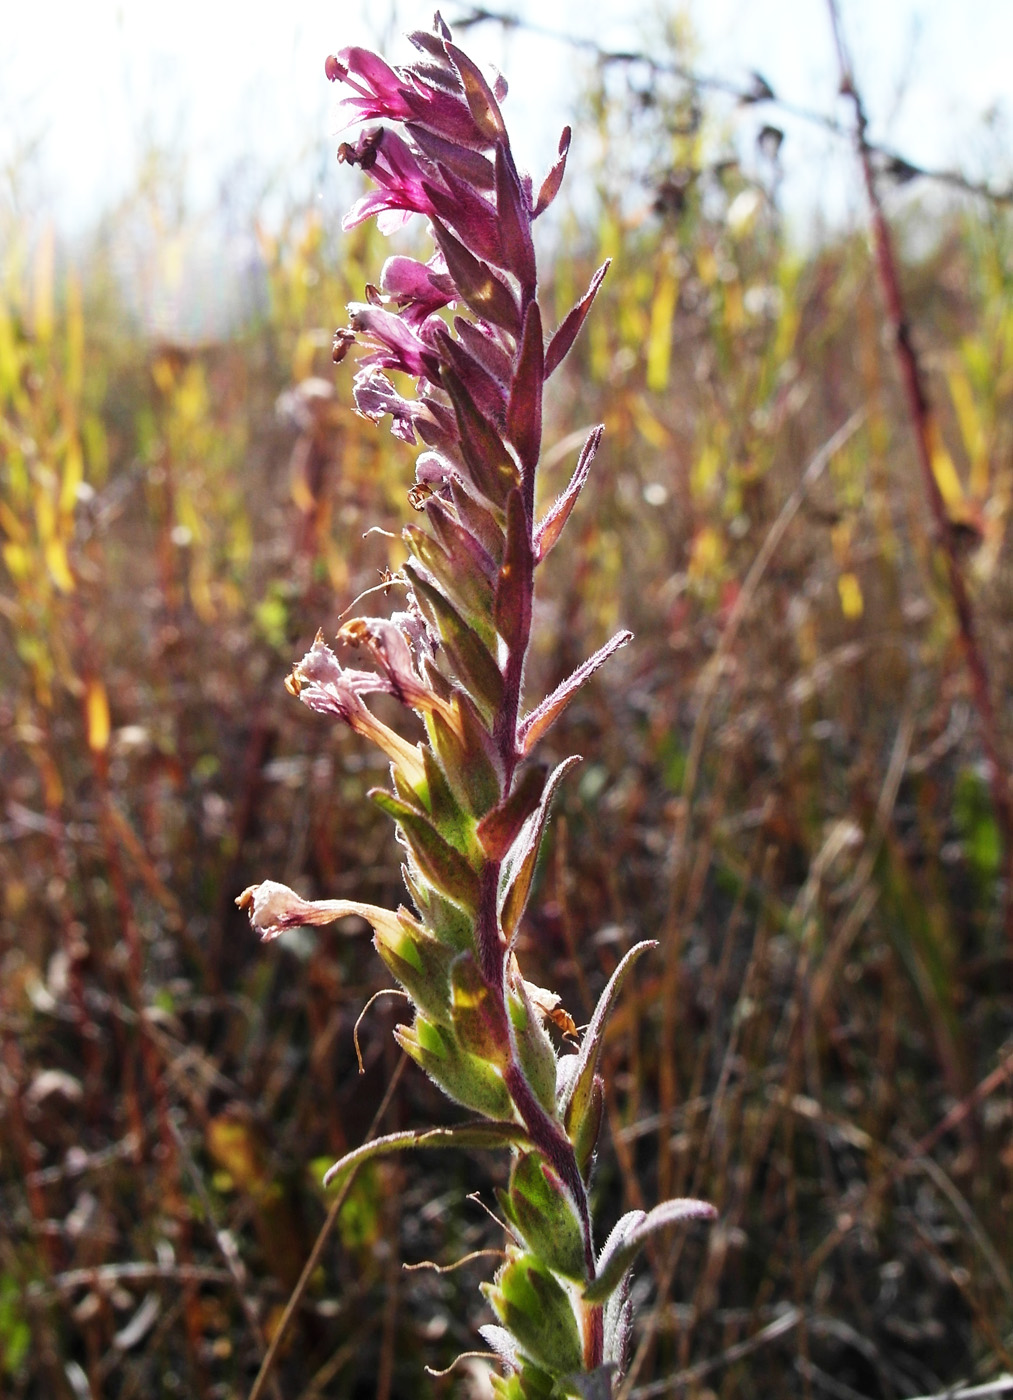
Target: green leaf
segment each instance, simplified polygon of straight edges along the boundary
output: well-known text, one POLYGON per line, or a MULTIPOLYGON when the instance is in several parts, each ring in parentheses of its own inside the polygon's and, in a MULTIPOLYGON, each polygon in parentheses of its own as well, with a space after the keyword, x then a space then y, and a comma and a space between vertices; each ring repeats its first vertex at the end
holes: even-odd
MULTIPOLYGON (((459 552, 451 546, 453 553, 417 525, 406 525, 402 531, 402 537, 407 547, 441 590, 453 601, 481 638, 489 644, 494 640, 492 617, 494 598, 494 585, 490 576, 472 562, 469 554, 459 552)), ((427 515, 435 525, 441 514, 430 504, 427 515)), ((412 569, 413 580, 419 576, 417 569, 412 569)))
POLYGON ((548 819, 550 805, 556 789, 568 770, 580 761, 578 756, 571 756, 556 767, 547 779, 539 805, 523 824, 517 838, 503 859, 498 897, 500 925, 509 942, 515 932, 529 897, 541 842, 548 819))
POLYGON ((479 898, 479 881, 476 873, 464 856, 451 845, 435 828, 427 816, 402 799, 383 789, 372 789, 369 794, 370 798, 398 823, 423 875, 440 890, 472 913, 477 910, 479 898))
POLYGON ((571 1141, 575 1141, 581 1121, 591 1105, 596 1072, 607 1022, 626 977, 635 962, 648 950, 658 946, 657 941, 645 940, 631 948, 617 966, 601 996, 584 1037, 574 1066, 560 1095, 559 1111, 571 1141))
POLYGON ((493 1284, 483 1284, 482 1289, 503 1325, 515 1338, 521 1351, 539 1366, 557 1378, 582 1367, 582 1348, 575 1315, 568 1295, 546 1266, 531 1254, 514 1255, 498 1274, 493 1284))
POLYGON ((512 1169, 508 1194, 505 1198, 510 1219, 517 1228, 532 1251, 555 1272, 567 1278, 584 1281, 587 1277, 584 1243, 579 1212, 569 1192, 555 1171, 540 1153, 534 1152, 519 1156, 512 1169))
POLYGON ((394 1036, 399 1045, 450 1098, 470 1109, 493 1119, 505 1119, 513 1107, 511 1097, 497 1068, 483 1059, 465 1050, 457 1043, 452 1029, 439 1027, 419 1015, 411 1028, 401 1025, 395 1029, 394 1036))
POLYGON ((522 1147, 530 1145, 530 1139, 521 1125, 505 1121, 473 1121, 446 1128, 403 1131, 383 1136, 364 1144, 346 1155, 328 1169, 324 1177, 324 1186, 338 1189, 367 1161, 391 1153, 418 1148, 456 1148, 490 1150, 502 1147, 522 1147))
POLYGON ((646 1214, 640 1211, 631 1212, 621 1219, 609 1237, 599 1259, 595 1278, 584 1290, 584 1301, 592 1303, 603 1303, 619 1285, 645 1242, 652 1234, 676 1224, 695 1219, 713 1219, 716 1215, 715 1208, 708 1203, 695 1199, 684 1198, 665 1201, 646 1214))
POLYGON ((503 697, 503 677, 495 659, 478 634, 461 616, 447 597, 427 579, 417 574, 413 579, 413 587, 420 605, 428 620, 438 633, 454 674, 491 721, 499 710, 503 697))
POLYGON ((388 929, 376 930, 374 944, 381 958, 418 1008, 431 1020, 447 1026, 451 1024, 450 1005, 451 993, 450 972, 453 950, 440 943, 403 908, 399 913, 399 930, 393 936, 388 929))

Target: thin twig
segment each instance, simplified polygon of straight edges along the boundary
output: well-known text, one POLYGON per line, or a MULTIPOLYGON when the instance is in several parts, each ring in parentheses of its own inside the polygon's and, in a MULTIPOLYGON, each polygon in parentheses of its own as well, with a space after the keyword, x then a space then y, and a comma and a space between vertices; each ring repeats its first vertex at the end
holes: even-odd
POLYGON ((872 146, 868 138, 866 113, 845 43, 837 0, 827 0, 841 77, 841 93, 851 99, 855 114, 854 139, 869 202, 877 271, 914 437, 924 491, 930 508, 936 542, 945 560, 947 581, 981 730, 981 739, 988 771, 996 824, 1003 842, 1005 863, 1004 921, 1009 938, 1013 941, 1013 806, 985 660, 977 639, 974 612, 961 565, 957 539, 932 463, 932 414, 924 376, 912 342, 910 324, 903 299, 894 248, 877 185, 872 146))
MULTIPOLYGON (((591 54, 603 67, 620 65, 644 67, 653 75, 677 78, 695 92, 716 92, 734 98, 741 107, 765 107, 841 138, 851 138, 851 130, 832 115, 778 97, 759 74, 753 74, 751 83, 745 84, 714 74, 709 74, 673 60, 664 60, 640 51, 607 49, 591 38, 572 34, 523 19, 518 15, 477 6, 452 21, 452 29, 464 29, 484 23, 495 23, 508 30, 519 30, 591 54)), ((889 147, 869 141, 868 149, 882 171, 901 185, 915 179, 926 179, 998 206, 1013 206, 1013 184, 997 189, 983 182, 973 180, 959 171, 928 167, 911 160, 889 147)))
MULTIPOLYGON (((301 1274, 282 1314, 247 1400, 260 1400, 277 1359, 282 1344, 311 1279, 317 1268, 324 1248, 357 1175, 357 1169, 353 1169, 333 1201, 301 1274)), ((390 1103, 406 1064, 406 1057, 403 1052, 363 1142, 368 1142, 374 1137, 390 1103)))

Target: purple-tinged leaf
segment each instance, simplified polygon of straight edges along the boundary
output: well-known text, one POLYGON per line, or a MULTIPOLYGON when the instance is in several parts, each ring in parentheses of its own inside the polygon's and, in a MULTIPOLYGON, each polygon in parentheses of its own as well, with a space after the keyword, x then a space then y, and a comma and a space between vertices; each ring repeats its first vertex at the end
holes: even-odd
POLYGON ((451 716, 433 711, 428 727, 433 745, 454 795, 474 817, 481 818, 499 802, 502 790, 502 777, 496 749, 478 714, 473 701, 461 691, 455 690, 451 702, 451 716))
POLYGON ((506 130, 496 97, 483 75, 474 62, 455 45, 447 40, 445 51, 458 70, 469 107, 477 129, 490 144, 502 142, 506 137, 506 130))
POLYGON ((511 653, 524 645, 530 633, 531 615, 533 560, 528 521, 521 489, 516 487, 510 494, 507 503, 507 525, 504 552, 496 583, 494 614, 494 625, 511 653))
POLYGON ((512 360, 499 343, 499 337, 491 334, 488 328, 479 326, 464 316, 455 316, 453 326, 458 336, 473 357, 481 363, 490 375, 504 386, 505 396, 513 374, 512 360))
POLYGON ((435 237, 446 262, 448 272, 464 301, 476 315, 491 323, 502 327, 514 336, 520 331, 520 315, 514 294, 488 264, 471 251, 439 220, 433 220, 432 225, 435 237))
POLYGON ((566 161, 572 135, 570 126, 565 126, 561 135, 558 148, 558 156, 541 186, 537 200, 532 211, 532 219, 539 217, 551 204, 558 193, 565 171, 566 161))
POLYGON ((507 409, 507 434, 528 476, 537 468, 541 444, 543 383, 544 379, 544 353, 541 318, 537 302, 532 299, 525 314, 524 327, 507 409))
POLYGON ((453 338, 442 322, 435 332, 434 340, 443 361, 451 366, 466 388, 477 409, 493 423, 504 424, 506 416, 506 395, 503 385, 489 374, 483 365, 458 341, 453 338))
POLYGON ((575 469, 568 486, 549 509, 535 530, 535 556, 537 563, 545 558, 557 541, 588 478, 591 465, 603 435, 604 425, 599 425, 592 430, 581 451, 575 469))
POLYGON ((567 1388, 567 1393, 571 1393, 570 1388, 578 1394, 581 1400, 613 1400, 614 1392, 612 1378, 616 1367, 607 1357, 605 1363, 589 1372, 576 1372, 564 1378, 564 1384, 567 1388))
POLYGON ((643 953, 658 946, 657 941, 645 940, 631 948, 617 966, 599 1000, 591 1021, 584 1035, 575 1063, 572 1067, 565 1058, 561 1063, 566 1066, 561 1079, 558 1109, 572 1141, 576 1138, 580 1122, 588 1110, 594 1093, 594 1082, 607 1022, 628 972, 643 953))
POLYGON ((492 192, 495 185, 494 163, 474 148, 459 145, 445 139, 427 128, 408 123, 405 129, 423 155, 433 162, 453 171, 476 189, 492 192))
POLYGON ((606 1364, 613 1366, 619 1379, 624 1375, 628 1366, 633 1327, 633 1303, 630 1295, 632 1276, 628 1273, 610 1296, 603 1309, 603 1359, 606 1364))
POLYGON ((365 1161, 396 1152, 417 1148, 453 1148, 491 1150, 506 1146, 521 1147, 530 1144, 530 1137, 521 1125, 511 1122, 496 1122, 483 1120, 449 1127, 397 1132, 372 1140, 344 1156, 327 1171, 323 1179, 323 1185, 336 1189, 342 1187, 365 1161))
POLYGON ((459 474, 451 478, 450 487, 451 504, 457 515, 480 542, 488 555, 496 561, 497 567, 502 558, 504 543, 504 525, 501 511, 499 520, 483 498, 479 497, 464 476, 459 474))
POLYGON ((442 500, 432 500, 426 512, 435 537, 447 552, 455 565, 476 572, 494 588, 498 573, 496 563, 479 540, 442 500))
POLYGON ((633 635, 630 631, 624 629, 617 633, 553 691, 545 700, 526 716, 519 729, 521 756, 526 756, 572 700, 577 692, 612 654, 630 641, 633 635))
POLYGON ((551 339, 546 351, 545 362, 545 378, 550 376, 569 352, 590 309, 592 303, 609 268, 611 260, 607 260, 594 274, 588 290, 567 315, 551 339))
POLYGON ((440 380, 451 398, 456 413, 461 453, 473 484, 479 493, 494 506, 503 509, 512 490, 519 484, 520 476, 516 462, 493 424, 480 411, 460 377, 450 366, 443 364, 440 380))
MULTIPOLYGON (((466 619, 489 645, 494 635, 488 621, 491 615, 494 595, 493 585, 479 568, 472 566, 466 556, 463 562, 458 553, 452 557, 442 545, 425 531, 413 525, 403 527, 402 537, 409 549, 440 589, 448 595, 466 619)), ((427 513, 431 519, 436 518, 435 501, 430 501, 427 513)))
POLYGON ((545 765, 539 764, 526 768, 508 797, 481 819, 477 828, 478 838, 488 859, 495 862, 501 861, 517 838, 524 823, 540 803, 545 787, 548 771, 545 765))
POLYGON ((401 909, 398 916, 400 927, 396 934, 384 929, 377 929, 373 940, 377 953, 417 1008, 435 1023, 450 1027, 450 970, 454 952, 439 941, 405 910, 401 909))
POLYGON ((401 798, 383 789, 372 789, 368 795, 384 811, 398 823, 421 873, 444 894, 472 913, 477 910, 479 894, 478 877, 466 858, 439 833, 425 814, 401 798))
POLYGON ((534 250, 531 233, 529 206, 511 156, 504 146, 498 144, 495 154, 495 177, 496 207, 499 220, 499 236, 502 253, 499 265, 510 271, 518 280, 526 296, 533 296, 537 278, 534 250))
POLYGON ((498 896, 498 910, 500 926, 508 942, 513 939, 527 903, 533 879, 541 842, 547 823, 552 799, 564 776, 581 759, 574 755, 562 761, 548 777, 538 806, 524 822, 516 839, 502 860, 498 896))
POLYGON ((420 605, 439 636, 454 673, 491 720, 499 710, 503 696, 503 678, 495 659, 475 631, 469 626, 442 592, 419 574, 412 582, 420 605))
POLYGON ((497 211, 490 203, 450 169, 436 166, 442 184, 426 179, 422 181, 422 193, 437 216, 456 230, 462 242, 479 258, 504 266, 503 251, 497 211))
POLYGON ((585 1302, 602 1303, 617 1288, 645 1242, 652 1234, 673 1225, 696 1219, 715 1219, 717 1212, 713 1206, 700 1200, 682 1198, 665 1201, 646 1214, 640 1211, 632 1212, 622 1218, 610 1235, 598 1261, 595 1279, 583 1290, 585 1302))
POLYGON ((483 977, 476 958, 471 952, 465 952, 454 960, 450 970, 452 995, 450 1013, 457 1043, 467 1052, 477 1056, 489 1063, 503 1067, 510 1058, 511 1048, 510 1035, 503 1003, 483 977))

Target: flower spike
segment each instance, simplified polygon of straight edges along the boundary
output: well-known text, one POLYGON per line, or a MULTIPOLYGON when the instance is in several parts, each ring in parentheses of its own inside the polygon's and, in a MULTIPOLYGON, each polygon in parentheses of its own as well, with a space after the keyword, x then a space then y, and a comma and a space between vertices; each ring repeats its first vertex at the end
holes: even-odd
POLYGON ((534 520, 545 383, 567 354, 588 314, 607 265, 553 334, 545 334, 531 224, 556 197, 564 174, 571 132, 564 130, 557 159, 534 199, 530 181, 518 173, 502 108, 507 84, 480 71, 437 14, 433 31, 409 36, 419 58, 396 68, 364 48, 350 47, 326 59, 326 76, 346 89, 343 107, 355 131, 338 148, 339 161, 358 167, 372 184, 343 220, 348 229, 374 216, 385 233, 421 214, 436 244, 428 261, 393 255, 334 338, 337 363, 356 341, 362 351, 352 385, 356 410, 374 423, 389 415, 395 437, 421 447, 408 497, 416 515, 401 531, 408 553, 406 610, 389 618, 353 617, 337 636, 373 669, 346 667, 319 635, 288 677, 288 690, 310 708, 349 725, 391 759, 391 785, 368 794, 394 820, 411 907, 391 911, 343 900, 308 900, 268 880, 239 898, 263 938, 301 923, 319 925, 355 913, 372 925, 376 949, 414 1007, 413 1020, 394 1031, 399 1045, 449 1097, 486 1120, 452 1129, 397 1134, 348 1155, 327 1174, 340 1182, 368 1157, 409 1146, 501 1146, 513 1154, 509 1185, 499 1198, 510 1242, 501 1269, 483 1290, 500 1324, 482 1329, 505 1367, 492 1384, 499 1400, 571 1395, 606 1400, 622 1377, 631 1322, 630 1267, 642 1243, 655 1229, 713 1214, 701 1201, 672 1202, 623 1220, 602 1252, 594 1244, 588 1189, 604 1102, 598 1058, 608 1012, 646 942, 629 951, 614 973, 582 1043, 558 996, 524 979, 516 952, 553 798, 577 756, 551 770, 530 755, 576 692, 631 635, 621 630, 543 700, 523 703, 538 565, 555 545, 587 476, 603 430, 593 429, 567 488, 538 523, 534 520), (381 723, 363 697, 385 693, 405 707, 404 726, 381 723), (395 386, 387 370, 415 380, 414 396, 395 386))

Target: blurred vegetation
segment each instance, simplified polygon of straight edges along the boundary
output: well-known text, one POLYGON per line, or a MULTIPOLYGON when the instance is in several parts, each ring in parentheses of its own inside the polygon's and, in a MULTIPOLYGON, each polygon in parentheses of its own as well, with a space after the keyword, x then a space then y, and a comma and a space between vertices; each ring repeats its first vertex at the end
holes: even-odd
MULTIPOLYGON (((637 1286, 643 1297, 634 1393, 713 1397, 918 1395, 1013 1366, 1013 952, 1003 932, 1002 857, 970 694, 862 232, 797 249, 777 211, 776 148, 767 184, 747 180, 686 90, 631 92, 602 75, 576 142, 600 143, 597 188, 581 187, 547 235, 546 305, 563 315, 606 255, 614 266, 556 393, 544 491, 561 489, 587 426, 607 424, 593 480, 551 565, 528 679, 535 697, 623 623, 637 638, 559 723, 556 744, 586 757, 562 798, 521 952, 528 976, 560 991, 578 1024, 626 947, 646 935, 663 942, 615 1021, 608 1048, 610 1134, 596 1178, 601 1219, 670 1194, 700 1194, 718 1205, 719 1225, 655 1251, 637 1286)), ((150 334, 117 273, 115 234, 153 195, 146 186, 71 258, 37 227, 5 229, 0 304, 0 1395, 243 1397, 328 1208, 320 1167, 363 1138, 396 1065, 396 1001, 380 1001, 360 1028, 364 1077, 358 1077, 351 1030, 383 973, 363 929, 306 930, 261 948, 232 903, 253 879, 280 878, 309 895, 399 902, 401 878, 386 819, 362 799, 374 760, 347 731, 326 726, 289 700, 280 682, 316 632, 400 563, 410 454, 351 412, 350 367, 330 368, 330 336, 386 254, 371 228, 348 237, 304 209, 258 239, 264 293, 233 333, 209 342, 150 334)), ((285 1350, 273 1394, 288 1397, 483 1394, 480 1365, 443 1382, 423 1375, 475 1344, 482 1260, 451 1274, 401 1274, 401 1262, 451 1261, 500 1237, 468 1192, 493 1200, 488 1164, 463 1159, 379 1167, 359 1178, 285 1350)), ((959 536, 1007 754, 1013 690, 1013 222, 990 205, 945 203, 916 186, 889 206, 904 251, 904 291, 937 414, 936 473, 959 536)), ((437 1122, 449 1110, 418 1073, 406 1072, 382 1128, 437 1122)))

